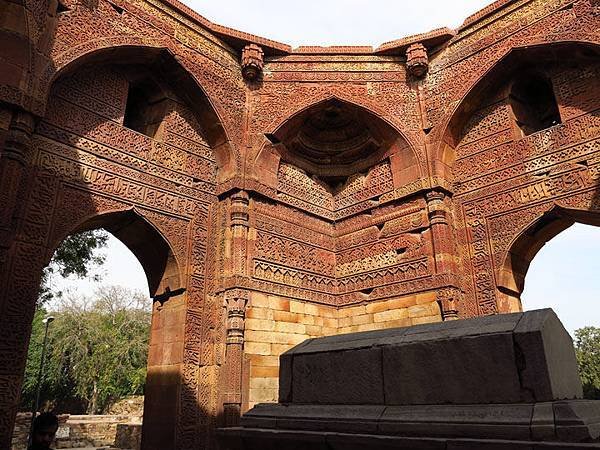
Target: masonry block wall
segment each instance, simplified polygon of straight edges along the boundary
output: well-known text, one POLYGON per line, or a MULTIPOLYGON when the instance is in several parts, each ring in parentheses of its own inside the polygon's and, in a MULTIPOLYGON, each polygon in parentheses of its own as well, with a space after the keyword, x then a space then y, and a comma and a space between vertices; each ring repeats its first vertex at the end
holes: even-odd
POLYGON ((142 448, 214 448, 214 427, 238 423, 240 414, 255 403, 276 400, 278 355, 306 338, 517 311, 529 263, 544 243, 576 221, 599 225, 599 7, 597 0, 500 0, 471 16, 456 30, 442 28, 371 47, 302 47, 296 48, 214 24, 175 0, 33 0, 0 2, 0 92, 0 448, 8 448, 16 412, 41 271, 62 239, 74 232, 103 227, 125 243, 145 267, 151 295, 185 288, 185 293, 154 306, 142 448))

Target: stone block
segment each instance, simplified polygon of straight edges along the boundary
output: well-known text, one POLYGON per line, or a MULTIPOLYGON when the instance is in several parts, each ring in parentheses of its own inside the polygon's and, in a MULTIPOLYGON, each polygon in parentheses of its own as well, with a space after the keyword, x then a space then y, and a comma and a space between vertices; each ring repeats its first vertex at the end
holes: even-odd
POLYGON ((408 318, 408 309, 404 308, 398 309, 389 310, 373 314, 373 322, 385 322, 403 319, 408 318))
POLYGON ((268 297, 269 303, 269 307, 274 310, 285 311, 290 311, 290 300, 288 299, 275 296, 270 296, 268 297))
MULTIPOLYGON (((281 361, 281 375, 289 384, 287 401, 340 404, 361 403, 372 404, 384 398, 387 405, 470 404, 538 402, 581 398, 581 388, 571 339, 551 310, 540 310, 524 313, 519 313, 421 325, 410 327, 312 339, 289 351, 281 361)), ((436 316, 423 316, 432 321, 436 316)), ((425 311, 427 305, 420 305, 425 311)))
MULTIPOLYGON (((255 354, 250 354, 249 357, 251 364, 255 366, 272 367, 279 367, 279 356, 274 356, 269 353, 267 355, 255 354)), ((270 351, 270 345, 269 348, 270 351)))
POLYGON ((415 300, 416 300, 416 304, 432 303, 437 301, 437 292, 435 291, 431 291, 429 292, 421 293, 417 294, 415 300))
POLYGON ((374 404, 383 403, 383 383, 381 369, 381 350, 361 349, 350 352, 339 352, 304 354, 294 355, 292 367, 292 391, 291 396, 294 402, 323 404, 332 403, 359 404, 374 404))
POLYGON ((297 314, 298 320, 298 322, 303 324, 306 325, 314 325, 315 323, 315 316, 306 315, 302 314, 297 314))
POLYGON ((343 308, 339 310, 338 316, 339 318, 350 317, 357 315, 365 314, 367 313, 366 308, 366 307, 362 305, 360 306, 356 306, 343 308))
POLYGON ((274 310, 272 316, 272 320, 277 321, 295 323, 299 322, 299 318, 300 316, 296 313, 294 313, 287 311, 274 310))
POLYGON ((251 296, 250 302, 249 306, 252 308, 270 308, 270 306, 269 297, 265 294, 257 292, 253 292, 251 296))
POLYGON ((305 327, 306 333, 310 335, 315 337, 322 336, 322 327, 320 326, 310 325, 306 325, 305 327))
POLYGON ((291 300, 289 304, 289 311, 293 313, 305 314, 305 308, 306 304, 305 303, 291 300))
POLYGON ((274 324, 274 328, 276 332, 290 333, 301 334, 306 334, 306 326, 301 324, 290 322, 278 322, 274 324))
POLYGON ((250 354, 265 355, 272 355, 271 344, 267 343, 263 343, 246 341, 244 345, 244 349, 246 353, 250 354))
POLYGON ((275 328, 275 322, 271 320, 255 319, 247 318, 245 322, 245 326, 246 330, 267 331, 273 331, 275 328))
POLYGON ((250 389, 278 389, 278 382, 277 378, 268 377, 270 378, 254 378, 250 379, 250 389))
POLYGON ((265 367, 261 366, 251 366, 250 371, 250 376, 253 378, 272 378, 277 379, 279 371, 279 368, 276 366, 269 366, 265 367))
POLYGON ((259 319, 270 320, 274 319, 274 314, 275 312, 267 308, 253 307, 249 307, 246 312, 246 319, 259 319))

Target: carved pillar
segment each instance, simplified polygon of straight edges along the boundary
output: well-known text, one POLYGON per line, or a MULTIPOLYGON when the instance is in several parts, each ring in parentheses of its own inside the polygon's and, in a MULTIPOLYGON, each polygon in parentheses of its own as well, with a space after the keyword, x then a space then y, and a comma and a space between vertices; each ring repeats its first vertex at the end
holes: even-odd
POLYGON ((242 403, 242 383, 245 310, 248 299, 248 292, 238 286, 242 279, 248 276, 247 264, 248 254, 249 211, 249 197, 246 191, 239 191, 232 194, 230 207, 231 265, 231 280, 227 283, 229 287, 224 294, 224 306, 226 310, 226 339, 223 399, 223 406, 225 426, 234 426, 238 424, 241 413, 242 403))
POLYGON ((440 191, 429 191, 426 195, 428 210, 428 214, 431 226, 432 237, 433 243, 436 268, 437 273, 452 273, 455 269, 453 235, 451 227, 449 223, 449 211, 446 202, 446 195, 440 191))
MULTIPOLYGON (((436 270, 437 274, 456 275, 457 269, 455 255, 456 251, 454 243, 454 235, 452 227, 449 221, 449 199, 443 191, 434 191, 427 192, 426 197, 428 209, 428 214, 430 222, 436 270)), ((463 295, 461 290, 457 287, 453 286, 449 286, 438 291, 437 300, 440 305, 442 316, 444 320, 454 320, 458 318, 458 305, 463 295)))
POLYGON ((244 191, 238 191, 231 196, 231 207, 230 211, 231 227, 231 241, 232 274, 235 278, 247 276, 247 246, 249 223, 249 195, 244 191))
POLYGON ((226 370, 225 383, 223 396, 224 426, 237 426, 241 415, 242 399, 242 379, 245 313, 246 307, 248 300, 248 292, 241 289, 232 289, 225 292, 224 304, 226 311, 226 370))
POLYGON ((18 405, 26 359, 36 298, 39 286, 39 279, 44 257, 42 249, 38 246, 24 241, 16 242, 18 219, 23 209, 22 193, 26 182, 27 161, 30 157, 31 141, 35 120, 32 114, 16 110, 12 115, 0 156, 0 396, 0 448, 10 448, 10 438, 18 405))
POLYGON ((6 137, 4 147, 1 153, 0 162, 0 265, 7 249, 10 245, 15 232, 14 225, 14 220, 19 205, 17 200, 21 187, 27 159, 31 145, 31 136, 33 132, 35 120, 32 114, 20 111, 13 115, 6 137))
POLYGON ((260 46, 254 44, 250 44, 245 46, 242 52, 241 63, 243 76, 246 80, 253 81, 259 78, 262 73, 264 62, 264 53, 260 46))

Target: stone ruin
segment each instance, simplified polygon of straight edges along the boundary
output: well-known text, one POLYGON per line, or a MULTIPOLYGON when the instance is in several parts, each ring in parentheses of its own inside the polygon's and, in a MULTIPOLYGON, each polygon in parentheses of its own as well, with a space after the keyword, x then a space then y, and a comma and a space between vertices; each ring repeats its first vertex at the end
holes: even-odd
POLYGON ((259 403, 278 401, 279 356, 305 339, 425 324, 517 312, 529 263, 544 243, 575 222, 600 224, 600 87, 600 6, 597 0, 499 0, 466 19, 456 30, 444 28, 371 47, 294 47, 215 24, 175 0, 0 0, 0 450, 10 448, 41 272, 64 237, 79 231, 106 228, 134 253, 146 272, 150 293, 166 301, 154 303, 142 437, 143 449, 215 449, 215 428, 238 426, 241 414, 259 403))

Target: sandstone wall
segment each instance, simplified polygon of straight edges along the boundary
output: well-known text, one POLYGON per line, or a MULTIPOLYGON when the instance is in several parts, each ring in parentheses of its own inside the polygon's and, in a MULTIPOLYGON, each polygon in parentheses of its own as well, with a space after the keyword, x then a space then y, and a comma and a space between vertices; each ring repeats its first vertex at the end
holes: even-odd
POLYGON ((340 308, 303 302, 276 296, 253 292, 250 299, 250 305, 246 314, 244 351, 249 363, 248 392, 248 407, 252 407, 257 403, 278 401, 278 393, 279 355, 307 339, 317 337, 347 333, 409 326, 423 323, 438 322, 442 320, 440 308, 435 299, 435 292, 429 292, 351 307, 340 308))

